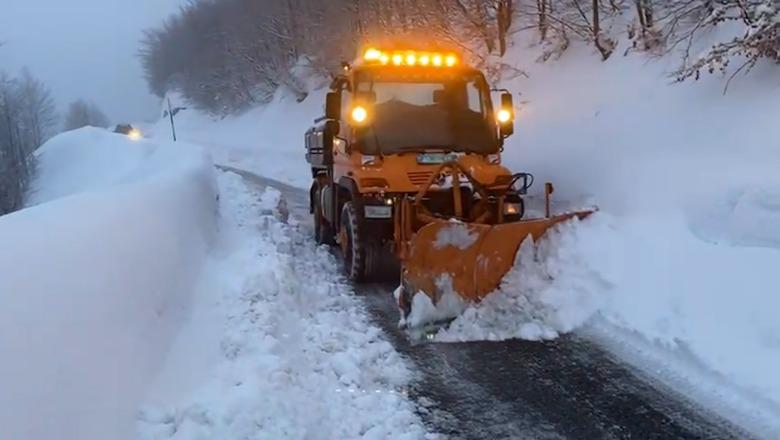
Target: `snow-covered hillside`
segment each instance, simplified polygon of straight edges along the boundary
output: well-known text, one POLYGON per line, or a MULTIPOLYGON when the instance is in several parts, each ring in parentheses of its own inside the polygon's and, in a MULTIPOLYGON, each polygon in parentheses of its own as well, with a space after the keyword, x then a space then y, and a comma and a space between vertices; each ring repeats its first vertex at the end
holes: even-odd
MULTIPOLYGON (((629 341, 631 360, 654 369, 705 392, 692 393, 722 410, 729 418, 740 418, 759 432, 780 432, 780 382, 774 372, 780 364, 780 325, 777 319, 780 254, 780 179, 776 171, 780 158, 780 89, 773 66, 759 65, 748 78, 737 77, 724 96, 725 78, 707 75, 697 82, 670 85, 671 57, 649 62, 642 54, 614 55, 604 64, 589 53, 592 48, 575 45, 555 62, 536 64, 537 48, 517 43, 510 58, 529 75, 502 83, 518 96, 518 130, 506 147, 503 161, 514 170, 534 172, 538 182, 555 181, 557 198, 563 206, 599 205, 600 213, 590 221, 596 226, 574 230, 559 240, 571 249, 538 268, 542 275, 566 274, 569 268, 585 280, 562 276, 545 285, 536 303, 553 308, 543 326, 563 332, 587 321, 590 334, 612 348, 629 341), (576 287, 577 293, 567 302, 561 293, 576 287)), ((237 117, 215 122, 190 110, 180 114, 180 135, 186 139, 210 143, 225 154, 217 159, 302 187, 308 186, 302 138, 306 126, 322 112, 321 92, 312 94, 302 105, 280 92, 273 104, 237 117)), ((483 321, 500 315, 486 310, 467 314, 460 333, 449 334, 447 340, 516 337, 528 320, 483 321)), ((503 293, 520 297, 527 293, 522 286, 503 285, 503 293)), ((522 283, 528 274, 512 278, 522 283)))
POLYGON ((613 224, 613 229, 582 237, 583 255, 593 259, 593 240, 618 243, 619 257, 607 276, 613 287, 601 294, 608 296, 596 322, 611 337, 617 330, 640 336, 653 356, 677 364, 697 365, 681 375, 710 389, 707 402, 729 401, 743 408, 744 415, 761 414, 770 424, 751 419, 752 426, 780 434, 780 383, 775 372, 780 363, 780 325, 775 312, 780 306, 780 277, 776 268, 780 266, 780 175, 776 172, 780 157, 780 92, 775 66, 761 65, 748 77, 736 77, 724 96, 725 78, 705 75, 699 82, 669 85, 667 59, 650 62, 640 56, 614 57, 604 64, 593 61, 584 47, 574 48, 554 64, 535 64, 524 47, 516 47, 515 56, 529 72, 529 78, 510 82, 511 89, 522 94, 518 133, 505 150, 508 165, 530 171, 542 179, 557 182, 557 197, 576 203, 585 199, 597 203, 613 224))
POLYGON ((55 137, 38 151, 40 174, 35 183, 34 207, 0 218, 0 416, 0 437, 6 439, 84 439, 127 438, 133 427, 136 410, 144 398, 144 390, 156 374, 183 319, 209 245, 216 236, 216 190, 212 162, 198 147, 146 141, 137 143, 103 130, 87 128, 55 137))

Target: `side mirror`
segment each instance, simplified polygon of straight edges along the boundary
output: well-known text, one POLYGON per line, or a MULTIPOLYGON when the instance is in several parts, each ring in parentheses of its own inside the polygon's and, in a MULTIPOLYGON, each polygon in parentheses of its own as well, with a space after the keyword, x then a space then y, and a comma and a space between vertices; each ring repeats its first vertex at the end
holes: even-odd
POLYGON ((513 99, 513 95, 509 92, 502 92, 501 95, 501 108, 506 109, 514 109, 513 99))
POLYGON ((505 91, 501 93, 500 101, 501 105, 498 114, 499 130, 502 138, 509 138, 514 132, 514 127, 515 115, 514 110, 513 97, 511 93, 505 91))
POLYGON ((340 93, 330 92, 326 94, 325 116, 327 119, 338 120, 341 118, 341 97, 340 93))
POLYGON ((311 128, 305 133, 306 155, 307 161, 313 165, 320 166, 329 166, 333 165, 333 155, 334 145, 340 130, 340 122, 333 120, 328 120, 319 125, 311 128))

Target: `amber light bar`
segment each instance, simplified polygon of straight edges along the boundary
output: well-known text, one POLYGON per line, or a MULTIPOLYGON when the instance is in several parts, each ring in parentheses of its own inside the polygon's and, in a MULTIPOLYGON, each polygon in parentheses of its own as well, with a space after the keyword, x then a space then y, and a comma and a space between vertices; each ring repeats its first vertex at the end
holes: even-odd
POLYGON ((455 67, 460 61, 456 55, 450 53, 428 52, 423 52, 411 50, 391 51, 389 52, 374 48, 369 48, 364 52, 363 61, 367 63, 375 64, 399 66, 446 67, 455 67))

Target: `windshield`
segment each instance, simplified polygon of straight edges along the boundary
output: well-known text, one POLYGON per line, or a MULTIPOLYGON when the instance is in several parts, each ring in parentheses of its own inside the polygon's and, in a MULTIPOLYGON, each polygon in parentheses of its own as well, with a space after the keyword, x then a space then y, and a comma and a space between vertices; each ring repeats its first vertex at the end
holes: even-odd
POLYGON ((366 154, 392 154, 409 151, 437 150, 486 153, 496 152, 498 146, 496 127, 493 120, 486 83, 481 75, 456 73, 429 75, 421 74, 400 76, 396 73, 386 74, 373 72, 357 82, 353 98, 356 104, 366 106, 372 115, 365 129, 359 131, 357 142, 366 154))

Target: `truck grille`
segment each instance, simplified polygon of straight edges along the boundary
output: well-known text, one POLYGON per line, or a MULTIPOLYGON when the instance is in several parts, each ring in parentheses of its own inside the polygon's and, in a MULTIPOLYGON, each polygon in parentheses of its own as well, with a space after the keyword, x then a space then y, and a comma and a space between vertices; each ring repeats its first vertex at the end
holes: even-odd
POLYGON ((408 177, 412 184, 419 186, 423 185, 428 182, 431 177, 433 173, 429 171, 416 171, 412 172, 408 172, 408 177))

